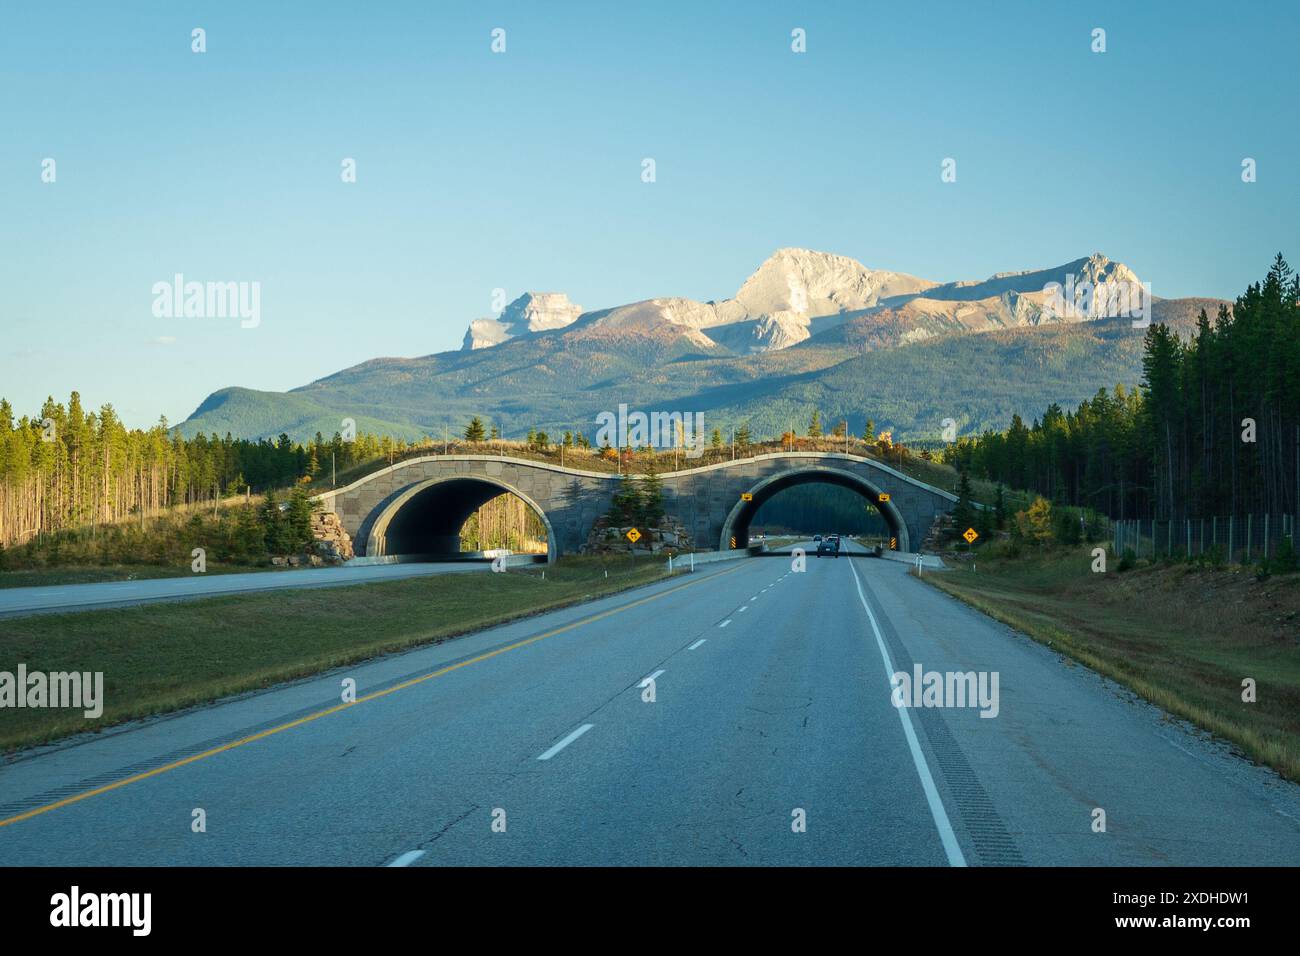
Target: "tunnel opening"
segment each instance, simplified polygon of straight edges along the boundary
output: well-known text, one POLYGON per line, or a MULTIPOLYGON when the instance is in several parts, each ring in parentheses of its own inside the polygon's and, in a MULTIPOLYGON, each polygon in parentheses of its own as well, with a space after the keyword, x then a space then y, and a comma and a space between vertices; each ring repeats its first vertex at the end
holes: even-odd
POLYGON ((751 488, 733 508, 723 528, 720 549, 744 548, 763 543, 768 537, 797 536, 820 534, 854 535, 868 547, 878 544, 885 550, 911 550, 907 526, 888 495, 856 474, 827 468, 817 468, 785 473, 768 479, 751 488), (813 486, 824 486, 822 494, 813 486))
POLYGON ((555 560, 555 536, 543 509, 518 490, 498 482, 480 478, 458 477, 421 482, 397 495, 376 519, 369 536, 367 555, 392 557, 409 561, 490 560, 499 554, 528 554, 547 561, 555 560))

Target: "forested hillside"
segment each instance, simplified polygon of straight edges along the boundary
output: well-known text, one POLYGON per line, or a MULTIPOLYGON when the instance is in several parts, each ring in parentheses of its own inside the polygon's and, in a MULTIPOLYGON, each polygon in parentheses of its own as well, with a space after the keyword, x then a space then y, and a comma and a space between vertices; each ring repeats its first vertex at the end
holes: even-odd
POLYGON ((962 441, 949 449, 944 459, 981 477, 1036 491, 1055 501, 1097 508, 1116 518, 1172 519, 1250 513, 1295 514, 1300 508, 1300 281, 1280 254, 1264 279, 1248 288, 1230 310, 1222 306, 1213 318, 1201 311, 1192 337, 1184 342, 1168 327, 1154 324, 1144 335, 1141 390, 1102 390, 1067 413, 1056 403, 1028 427, 1020 415, 1012 416, 1010 429, 962 441))
MULTIPOLYGON (((1143 333, 1124 318, 1020 327, 978 334, 947 334, 882 349, 852 323, 814 335, 795 347, 753 355, 719 354, 662 329, 621 333, 620 338, 585 336, 582 328, 545 332, 480 350, 368 361, 285 394, 232 387, 212 394, 180 428, 185 435, 227 432, 250 439, 286 434, 299 441, 338 430, 346 417, 355 420, 358 429, 410 440, 456 432, 471 416, 479 415, 507 437, 521 437, 531 427, 557 432, 590 430, 597 414, 625 403, 634 409, 703 412, 709 428, 731 429, 747 421, 754 432, 774 435, 820 408, 827 421, 846 418, 856 434, 870 417, 903 439, 938 437, 940 419, 953 416, 963 433, 1004 426, 1012 412, 1036 418, 1053 402, 1068 406, 1120 382, 1135 386, 1141 375, 1143 333)), ((1217 308, 1217 300, 1161 300, 1154 305, 1154 318, 1188 336, 1193 330, 1197 304, 1217 308)))

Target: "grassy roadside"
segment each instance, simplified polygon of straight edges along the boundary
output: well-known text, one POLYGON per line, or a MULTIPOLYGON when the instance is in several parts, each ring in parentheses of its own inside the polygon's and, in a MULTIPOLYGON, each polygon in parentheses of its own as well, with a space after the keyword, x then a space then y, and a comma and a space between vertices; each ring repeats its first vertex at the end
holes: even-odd
POLYGON ((1017 558, 981 554, 975 572, 967 565, 951 571, 926 575, 922 580, 1128 687, 1162 709, 1232 742, 1251 758, 1300 783, 1300 576, 1292 575, 1259 581, 1249 569, 1210 569, 1178 564, 1139 567, 1121 574, 1113 570, 1093 574, 1090 547, 1017 558), (1242 680, 1256 680, 1257 702, 1242 702, 1242 680))
MULTIPOLYGON (((13 588, 113 582, 194 576, 188 563, 181 567, 152 564, 129 565, 125 564, 112 564, 96 566, 74 566, 7 571, 0 573, 0 589, 13 588)), ((296 569, 253 565, 208 563, 206 575, 263 572, 287 573, 296 569)))
POLYGON ((0 709, 0 750, 6 751, 204 702, 422 644, 441 641, 518 618, 666 578, 665 562, 657 559, 573 557, 542 568, 506 572, 438 575, 399 581, 324 589, 309 589, 85 612, 0 620, 0 671, 14 672, 21 661, 31 671, 101 671, 104 675, 104 713, 98 720, 87 721, 79 709, 0 709))

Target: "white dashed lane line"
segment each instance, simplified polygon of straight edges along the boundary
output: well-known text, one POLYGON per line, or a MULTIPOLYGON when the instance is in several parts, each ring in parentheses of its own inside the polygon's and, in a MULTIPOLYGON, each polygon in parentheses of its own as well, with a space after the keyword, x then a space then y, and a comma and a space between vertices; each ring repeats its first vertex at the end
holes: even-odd
POLYGON ((538 760, 549 760, 592 728, 594 724, 583 724, 557 743, 537 757, 538 760))
POLYGON ((688 647, 688 650, 695 650, 708 640, 701 638, 694 643, 688 647))
POLYGON ((401 855, 387 865, 389 867, 406 867, 424 855, 426 851, 422 850, 412 850, 401 855))
POLYGON ((720 628, 724 628, 731 623, 731 619, 726 619, 718 625, 720 628))

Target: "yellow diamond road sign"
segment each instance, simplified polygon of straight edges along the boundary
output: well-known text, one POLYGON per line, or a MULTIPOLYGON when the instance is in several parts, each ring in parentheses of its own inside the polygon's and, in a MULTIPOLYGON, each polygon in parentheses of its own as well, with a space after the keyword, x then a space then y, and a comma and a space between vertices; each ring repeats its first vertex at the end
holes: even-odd
POLYGON ((980 535, 972 528, 968 528, 963 534, 963 538, 969 543, 973 543, 975 539, 980 535))
POLYGON ((637 528, 631 528, 626 534, 627 539, 632 543, 636 543, 639 539, 641 535, 637 528))

